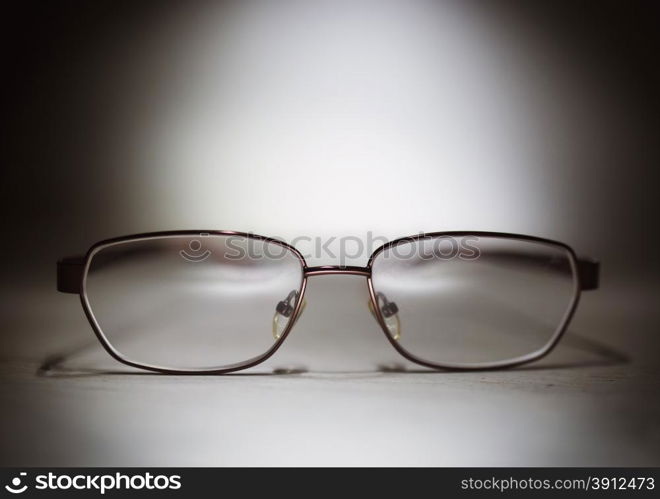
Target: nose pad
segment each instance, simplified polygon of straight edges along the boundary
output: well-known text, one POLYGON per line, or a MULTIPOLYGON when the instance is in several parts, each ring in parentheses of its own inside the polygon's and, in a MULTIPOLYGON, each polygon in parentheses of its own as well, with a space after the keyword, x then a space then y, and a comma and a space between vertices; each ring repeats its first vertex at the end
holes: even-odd
MULTIPOLYGON (((274 339, 278 340, 286 328, 295 309, 298 300, 299 294, 297 290, 292 290, 286 298, 286 299, 279 302, 276 306, 276 310, 273 317, 272 324, 272 334, 274 339)), ((302 315, 306 305, 306 299, 302 303, 298 318, 302 315)))
MULTIPOLYGON (((401 336, 401 326, 398 314, 399 309, 396 303, 388 301, 386 297, 383 293, 377 292, 376 296, 379 308, 384 321, 389 333, 393 339, 398 341, 401 336)), ((378 319, 371 300, 368 302, 369 310, 377 321, 378 319)))

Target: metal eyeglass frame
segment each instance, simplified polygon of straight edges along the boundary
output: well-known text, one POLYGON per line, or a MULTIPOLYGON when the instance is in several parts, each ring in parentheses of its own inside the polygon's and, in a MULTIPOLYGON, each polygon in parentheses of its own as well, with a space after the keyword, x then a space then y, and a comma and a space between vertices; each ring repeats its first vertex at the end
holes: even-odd
POLYGON ((590 258, 577 257, 573 249, 565 243, 533 236, 500 232, 466 231, 434 232, 399 238, 382 245, 372 253, 366 267, 332 265, 308 266, 302 254, 294 247, 278 239, 243 232, 220 230, 179 230, 136 234, 104 240, 96 243, 90 247, 85 256, 66 257, 57 261, 57 290, 64 293, 78 294, 86 316, 96 336, 106 351, 117 361, 133 367, 166 374, 223 374, 250 368, 267 360, 280 348, 298 319, 304 305, 304 296, 308 278, 323 275, 350 275, 366 277, 372 312, 391 345, 404 357, 410 361, 432 369, 455 370, 484 370, 511 367, 535 361, 547 355, 559 342, 572 318, 579 302, 581 291, 596 290, 599 285, 600 263, 590 258), (93 256, 103 248, 123 242, 172 236, 198 236, 202 235, 237 236, 283 246, 299 259, 302 269, 302 279, 296 303, 286 326, 274 343, 265 353, 247 360, 215 369, 173 369, 135 362, 126 358, 112 346, 103 333, 91 309, 86 292, 86 279, 93 256), (543 348, 524 356, 508 360, 466 365, 431 362, 410 353, 392 336, 385 321, 372 280, 372 266, 375 259, 381 252, 400 244, 428 238, 465 236, 492 237, 548 244, 566 250, 574 273, 575 291, 568 309, 553 336, 543 348))

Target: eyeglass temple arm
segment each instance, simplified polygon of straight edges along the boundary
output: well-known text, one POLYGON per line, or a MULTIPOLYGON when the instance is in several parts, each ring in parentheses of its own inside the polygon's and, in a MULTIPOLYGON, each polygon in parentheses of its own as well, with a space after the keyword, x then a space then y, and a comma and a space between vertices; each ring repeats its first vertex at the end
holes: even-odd
POLYGON ((600 262, 592 258, 582 256, 584 257, 578 257, 577 261, 577 265, 580 282, 580 289, 583 291, 597 290, 599 288, 600 278, 600 262))
MULTIPOLYGON (((86 260, 85 256, 74 256, 59 259, 57 263, 57 290, 64 293, 81 294, 82 279, 86 260)), ((600 264, 597 260, 587 257, 579 257, 577 263, 582 292, 583 291, 595 290, 599 288, 600 274, 600 264)))
POLYGON ((57 262, 57 291, 65 293, 80 294, 81 292, 82 279, 86 260, 86 256, 72 256, 60 258, 57 262))

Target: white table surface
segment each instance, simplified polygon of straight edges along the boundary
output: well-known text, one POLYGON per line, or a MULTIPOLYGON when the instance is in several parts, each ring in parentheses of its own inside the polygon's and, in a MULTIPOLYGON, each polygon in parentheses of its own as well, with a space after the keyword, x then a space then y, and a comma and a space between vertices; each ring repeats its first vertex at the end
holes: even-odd
POLYGON ((244 373, 225 376, 166 376, 138 372, 115 362, 97 345, 76 296, 54 293, 52 283, 37 283, 3 294, 0 381, 2 464, 15 466, 382 465, 509 466, 616 465, 639 466, 660 465, 659 323, 652 292, 626 285, 585 294, 570 331, 558 349, 540 362, 512 370, 464 373, 428 371, 408 363, 392 349, 366 308, 367 293, 363 277, 332 276, 309 282, 306 311, 282 348, 267 363, 244 373), (38 368, 48 356, 70 352, 83 344, 86 348, 45 373, 38 368))

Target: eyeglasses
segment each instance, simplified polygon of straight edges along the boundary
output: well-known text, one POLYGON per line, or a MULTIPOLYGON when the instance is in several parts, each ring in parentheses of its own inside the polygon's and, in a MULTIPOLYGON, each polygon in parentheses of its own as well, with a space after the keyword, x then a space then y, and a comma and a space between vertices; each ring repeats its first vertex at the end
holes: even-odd
POLYGON ((305 308, 305 290, 308 278, 336 273, 366 277, 369 309, 392 346, 408 360, 431 368, 467 370, 509 367, 537 360, 551 351, 563 335, 578 304, 581 291, 598 289, 599 265, 594 259, 578 258, 567 244, 530 236, 487 232, 452 232, 421 234, 392 241, 373 251, 366 266, 308 266, 299 250, 281 241, 251 234, 226 231, 173 231, 133 235, 94 243, 85 256, 58 260, 57 287, 60 292, 79 294, 84 311, 103 348, 116 360, 134 367, 170 374, 226 373, 252 367, 271 357, 283 343, 305 308))

